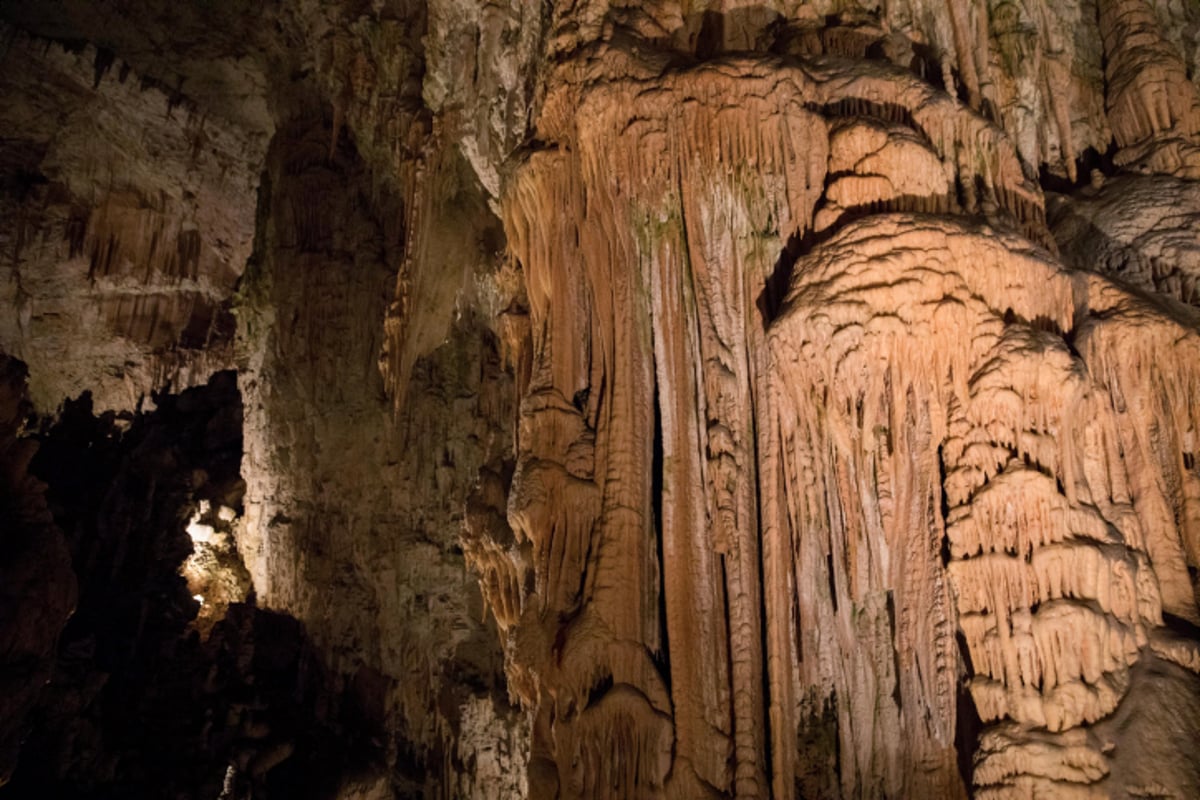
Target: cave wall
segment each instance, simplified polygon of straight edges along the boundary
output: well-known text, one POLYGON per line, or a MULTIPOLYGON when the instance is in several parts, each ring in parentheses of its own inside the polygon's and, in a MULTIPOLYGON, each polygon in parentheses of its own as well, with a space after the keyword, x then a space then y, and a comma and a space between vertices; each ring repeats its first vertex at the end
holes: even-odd
POLYGON ((0 412, 0 451, 3 457, 3 482, 0 486, 0 512, 4 518, 2 589, 0 596, 0 678, 3 682, 3 714, 6 721, 0 736, 0 778, 7 781, 17 766, 28 717, 38 705, 42 688, 52 673, 58 635, 74 609, 79 588, 64 535, 50 514, 45 495, 46 485, 29 472, 29 463, 37 451, 36 444, 25 437, 25 423, 30 411, 26 388, 27 374, 23 364, 6 356, 0 362, 0 412))
POLYGON ((227 371, 178 395, 157 394, 157 409, 140 415, 95 414, 90 395, 67 403, 55 421, 46 421, 23 442, 31 454, 28 474, 45 488, 24 497, 43 501, 41 530, 9 531, 9 592, 20 590, 24 625, 6 625, 5 668, 19 690, 6 695, 5 730, 19 738, 19 757, 5 765, 5 797, 203 797, 306 793, 310 797, 335 797, 345 776, 369 772, 384 757, 358 696, 334 680, 299 620, 226 597, 219 617, 202 626, 196 622, 219 599, 210 582, 197 584, 182 566, 206 546, 193 539, 204 508, 238 510, 246 486, 240 476, 242 427, 236 375, 227 371), (34 680, 14 681, 21 669, 36 670, 34 680))
POLYGON ((99 410, 133 409, 153 389, 201 384, 214 372, 232 366, 234 322, 227 303, 250 255, 254 234, 255 192, 270 130, 215 121, 188 99, 85 39, 54 44, 6 24, 2 93, 6 99, 0 124, 5 128, 3 212, 5 220, 2 246, 9 273, 3 288, 7 312, 0 321, 4 350, 32 365, 29 393, 39 408, 52 411, 65 399, 90 391, 99 410))
MULTIPOLYGON (((253 714, 208 737, 174 779, 180 792, 208 791, 223 773, 228 796, 302 791, 349 797, 1186 797, 1195 796, 1200 597, 1195 449, 1200 12, 1173 0, 813 2, 419 1, 168 4, 142 0, 102 12, 88 0, 4 3, 0 168, 0 269, 8 270, 0 349, 28 365, 28 390, 51 452, 81 393, 118 423, 110 446, 137 450, 140 430, 223 370, 236 370, 237 391, 219 402, 240 420, 240 495, 220 500, 176 492, 153 529, 112 534, 120 546, 150 553, 183 601, 153 643, 187 642, 184 675, 160 692, 161 665, 111 669, 147 709, 181 706, 205 667, 226 677, 195 708, 230 702, 255 674, 284 688, 264 702, 291 715, 256 738, 253 714), (326 748, 323 781, 308 781, 305 754, 326 748), (253 667, 257 631, 284 643, 253 667)), ((133 780, 130 753, 148 750, 76 687, 97 669, 90 661, 37 696, 33 676, 78 665, 76 626, 111 613, 88 591, 97 563, 73 559, 81 603, 64 630, 72 583, 61 555, 11 555, 13 570, 53 572, 54 591, 19 583, 48 622, 18 672, 5 755, 32 724, 40 773, 18 771, 10 793, 51 781, 99 790, 133 780), (51 745, 78 724, 92 731, 94 757, 51 745), (83 723, 46 711, 69 695, 83 723)), ((39 486, 20 477, 33 430, 15 410, 5 460, 19 508, 39 508, 39 486)), ((71 472, 60 466, 40 477, 53 498, 71 472)))
MULTIPOLYGON (((329 160, 330 124, 299 120, 278 133, 263 185, 258 253, 239 289, 239 383, 246 406, 243 475, 247 483, 243 534, 237 540, 259 603, 294 614, 328 655, 328 666, 351 681, 373 686, 376 716, 395 726, 385 734, 417 797, 423 786, 442 785, 448 794, 503 797, 518 791, 523 776, 506 765, 526 747, 521 716, 508 705, 495 629, 486 625, 476 581, 465 569, 458 536, 466 493, 483 463, 511 449, 512 389, 499 361, 495 336, 468 311, 435 338, 429 354, 412 365, 404 416, 394 415, 379 368, 382 329, 404 233, 400 200, 375 192, 369 173, 346 138, 329 160), (510 756, 466 766, 457 745, 462 732, 494 739, 489 746, 510 756)), ((449 286, 465 285, 480 265, 448 257, 449 286)))

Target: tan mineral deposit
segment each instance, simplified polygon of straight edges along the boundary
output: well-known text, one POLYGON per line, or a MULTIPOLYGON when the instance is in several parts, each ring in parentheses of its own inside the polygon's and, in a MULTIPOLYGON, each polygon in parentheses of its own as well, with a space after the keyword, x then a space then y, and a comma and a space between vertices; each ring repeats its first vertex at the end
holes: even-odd
POLYGON ((194 800, 987 800, 1200 799, 1200 4, 1185 0, 0 0, 0 798, 194 800))

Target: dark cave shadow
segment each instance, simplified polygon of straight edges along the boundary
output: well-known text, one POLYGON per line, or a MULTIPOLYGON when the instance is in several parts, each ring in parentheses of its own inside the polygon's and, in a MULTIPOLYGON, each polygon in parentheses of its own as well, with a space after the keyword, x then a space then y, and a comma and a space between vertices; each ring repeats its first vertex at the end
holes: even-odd
POLYGON ((80 588, 76 609, 58 640, 52 676, 32 714, 12 781, 0 789, 0 798, 122 798, 301 797, 333 800, 343 779, 381 769, 383 726, 372 701, 382 692, 363 679, 343 687, 328 669, 302 623, 289 615, 257 608, 252 601, 233 604, 204 640, 192 624, 198 609, 179 570, 193 548, 184 524, 200 499, 236 508, 241 507, 242 405, 234 372, 218 373, 208 384, 176 394, 156 393, 152 412, 95 415, 89 394, 67 403, 56 421, 41 428, 31 470, 45 484, 49 511, 63 531, 80 588))

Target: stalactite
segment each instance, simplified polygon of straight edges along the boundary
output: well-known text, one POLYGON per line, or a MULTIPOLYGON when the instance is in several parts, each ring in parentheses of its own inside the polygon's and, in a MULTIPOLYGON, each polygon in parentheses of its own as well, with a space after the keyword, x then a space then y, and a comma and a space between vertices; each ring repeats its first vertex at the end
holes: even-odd
MULTIPOLYGON (((1164 641, 1162 612, 1194 614, 1194 597, 1170 594, 1170 579, 1156 565, 1184 563, 1178 549, 1189 535, 1164 526, 1153 491, 1137 490, 1132 513, 1119 476, 1175 468, 1163 455, 1138 457, 1133 441, 1170 412, 1141 400, 1148 361, 1126 350, 1120 357, 1105 354, 1117 341, 1152 347, 1154 327, 1129 328, 1140 302, 1100 280, 1082 281, 1019 247, 960 231, 904 220, 898 228, 910 247, 890 238, 891 252, 873 246, 881 223, 855 223, 803 261, 771 341, 783 403, 781 419, 807 434, 784 448, 784 458, 801 471, 791 484, 821 483, 828 474, 841 489, 810 495, 791 528, 827 537, 865 525, 889 494, 849 494, 847 484, 872 452, 864 447, 870 429, 886 430, 889 443, 912 441, 911 428, 872 410, 883 386, 859 365, 881 356, 890 366, 892 393, 907 386, 932 417, 935 436, 924 447, 936 447, 943 465, 949 559, 945 576, 954 588, 955 610, 948 618, 963 635, 974 675, 970 687, 979 715, 988 724, 976 762, 975 784, 982 796, 1006 797, 1059 788, 1089 796, 1108 771, 1103 755, 1076 734, 1116 710, 1129 688, 1130 672, 1152 641, 1164 641), (1101 768, 1085 774, 1053 774, 1068 743, 1101 768), (957 346, 921 352, 905 344, 934 336, 957 346), (833 442, 832 462, 813 467, 797 452, 829 453, 824 436, 833 442), (1041 274, 1038 297, 1021 292, 1019 274, 1041 274), (1108 394, 1150 414, 1135 418, 1107 405, 1108 394), (1099 444, 1123 429, 1130 444, 1117 451, 1099 444), (1084 297, 1098 319, 1078 325, 1075 314, 1084 297), (995 257, 1007 265, 995 275, 975 266, 995 257), (940 247, 976 248, 976 255, 942 256, 940 247), (1061 340, 1070 331, 1083 348, 1074 356, 1061 340), (811 418, 811 407, 824 408, 825 433, 811 418), (1086 451, 1101 469, 1076 463, 1086 451), (922 270, 923 280, 912 281, 905 270, 922 270), (795 397, 793 385, 813 387, 795 397), (1119 360, 1122 378, 1111 372, 1119 360)), ((1164 395, 1181 429, 1190 430, 1191 390, 1171 389, 1164 395)), ((1190 665, 1191 656, 1161 645, 1154 651, 1190 665)), ((828 575, 834 600, 850 574, 828 575)), ((1181 328, 1159 317, 1164 335, 1180 336, 1181 328)), ((836 617, 846 598, 815 612, 836 617)), ((894 588, 898 604, 913 585, 901 583, 894 588)))
POLYGON ((1140 170, 1192 178, 1200 177, 1200 95, 1188 77, 1180 56, 1165 39, 1152 5, 1145 0, 1103 0, 1099 5, 1099 23, 1107 59, 1106 76, 1109 83, 1106 98, 1108 116, 1119 151, 1115 160, 1120 165, 1138 166, 1140 170))
MULTIPOLYGON (((980 43, 971 33, 969 20, 970 6, 949 0, 947 7, 954 35, 954 42, 960 75, 967 91, 969 106, 977 111, 981 109, 980 77, 976 60, 980 43)), ((981 16, 986 17, 986 9, 981 16)), ((985 35, 982 42, 988 41, 985 35)))

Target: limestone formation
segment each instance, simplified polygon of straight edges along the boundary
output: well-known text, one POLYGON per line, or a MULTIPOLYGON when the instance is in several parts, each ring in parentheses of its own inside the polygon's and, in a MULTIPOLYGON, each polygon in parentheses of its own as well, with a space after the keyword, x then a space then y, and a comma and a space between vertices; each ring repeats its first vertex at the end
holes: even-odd
POLYGON ((228 303, 251 250, 254 233, 254 195, 268 132, 215 122, 203 111, 90 43, 67 48, 51 45, 6 26, 0 126, 11 133, 5 152, 6 181, 15 184, 4 196, 5 238, 2 244, 10 272, 2 288, 8 313, 0 317, 4 350, 28 363, 54 366, 30 371, 31 396, 40 407, 51 411, 65 398, 90 390, 101 409, 130 409, 153 390, 203 383, 213 372, 232 366, 233 319, 228 303))
POLYGON ((1197 279, 1200 275, 1200 189, 1196 182, 1158 175, 1124 175, 1106 180, 1100 175, 1094 188, 1089 186, 1069 203, 1056 198, 1052 204, 1052 227, 1065 257, 1080 268, 1091 269, 1119 278, 1141 289, 1195 306, 1200 305, 1197 279))
POLYGON ((177 797, 511 798, 1194 798, 1200 787, 1200 7, 1174 0, 548 0, 283 0, 262 4, 10 0, 0 6, 0 305, 0 493, 6 515, 0 538, 0 796, 143 796, 151 785, 177 797))

